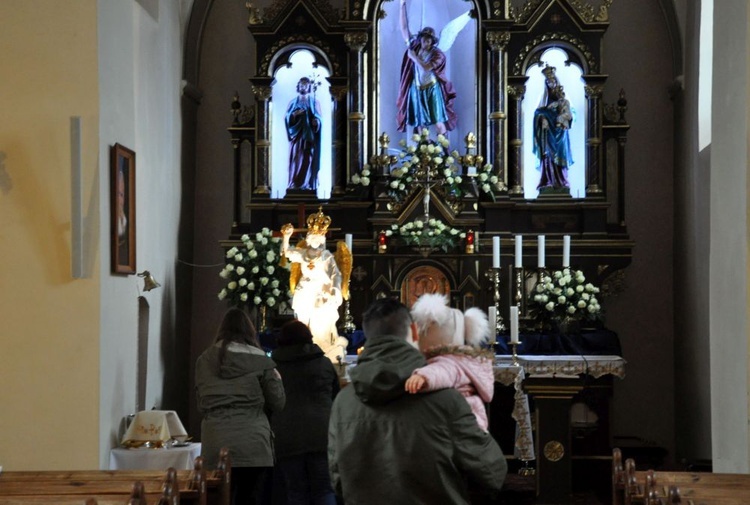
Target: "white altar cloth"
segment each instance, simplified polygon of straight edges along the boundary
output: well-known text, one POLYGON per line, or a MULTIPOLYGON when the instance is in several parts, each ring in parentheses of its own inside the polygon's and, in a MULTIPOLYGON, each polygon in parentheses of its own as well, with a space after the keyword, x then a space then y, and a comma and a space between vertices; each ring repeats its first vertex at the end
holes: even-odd
POLYGON ((201 443, 191 443, 186 446, 166 448, 115 448, 110 451, 109 470, 166 470, 171 467, 177 470, 190 470, 194 468, 194 461, 201 453, 201 443))

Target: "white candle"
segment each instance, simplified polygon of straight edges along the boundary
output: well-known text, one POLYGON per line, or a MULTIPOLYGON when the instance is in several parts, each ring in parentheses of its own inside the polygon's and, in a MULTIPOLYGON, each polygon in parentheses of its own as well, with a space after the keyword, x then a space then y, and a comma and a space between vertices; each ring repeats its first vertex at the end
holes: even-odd
POLYGON ((493 247, 493 255, 492 268, 500 268, 500 237, 495 235, 492 239, 493 247))
POLYGON ((345 243, 350 252, 351 250, 352 252, 352 234, 345 234, 345 243))
POLYGON ((479 250, 479 231, 475 231, 474 234, 474 244, 475 252, 478 252, 479 250))
POLYGON ((545 268, 545 235, 538 235, 538 268, 545 268))
POLYGON ((522 268, 522 235, 515 235, 515 268, 522 268))
POLYGON ((519 339, 518 328, 519 324, 518 315, 518 306, 510 306, 510 343, 513 344, 519 344, 519 339))
POLYGON ((476 176, 477 172, 477 170, 475 166, 469 166, 467 171, 467 175, 470 176, 476 176))
POLYGON ((563 252, 562 267, 570 267, 570 250, 571 240, 569 235, 565 235, 563 238, 563 252))
POLYGON ((496 308, 493 304, 493 306, 489 306, 488 311, 488 320, 490 327, 490 334, 492 335, 496 333, 496 327, 497 321, 496 308))

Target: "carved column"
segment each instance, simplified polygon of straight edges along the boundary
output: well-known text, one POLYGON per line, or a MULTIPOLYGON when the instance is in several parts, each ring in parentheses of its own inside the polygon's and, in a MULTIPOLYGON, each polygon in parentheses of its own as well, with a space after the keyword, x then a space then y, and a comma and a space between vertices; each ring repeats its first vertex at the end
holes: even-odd
POLYGON ((490 54, 489 68, 494 70, 490 73, 489 94, 489 111, 490 159, 493 165, 493 171, 499 177, 498 188, 499 192, 507 192, 508 176, 506 170, 506 158, 505 143, 507 123, 506 106, 506 90, 504 84, 505 71, 506 67, 505 61, 506 57, 504 50, 510 39, 510 32, 488 32, 486 36, 487 42, 491 49, 490 54))
POLYGON ((333 108, 332 113, 333 122, 332 141, 332 153, 333 171, 332 178, 333 182, 332 195, 340 195, 344 194, 350 175, 346 169, 346 146, 345 142, 346 134, 346 100, 348 88, 345 84, 332 84, 330 88, 332 99, 333 108))
POLYGON ((349 155, 348 164, 349 170, 356 170, 364 164, 364 145, 365 137, 364 122, 365 118, 363 94, 364 86, 363 50, 368 40, 368 34, 364 32, 349 32, 344 35, 344 40, 350 50, 349 80, 350 86, 348 95, 349 99, 349 125, 348 129, 349 155))
POLYGON ((523 117, 522 104, 525 93, 525 82, 527 78, 524 76, 518 76, 509 79, 509 83, 507 88, 509 99, 509 115, 513 117, 515 128, 513 132, 508 132, 509 138, 509 162, 510 166, 508 176, 509 195, 524 195, 523 183, 523 117))
POLYGON ((254 180, 254 187, 253 194, 270 195, 270 186, 269 182, 270 172, 270 104, 269 104, 272 94, 272 78, 253 78, 251 81, 251 87, 256 99, 257 104, 256 129, 257 136, 255 145, 256 151, 255 155, 256 165, 254 180))
POLYGON ((585 84, 584 88, 587 101, 588 127, 586 138, 586 155, 587 159, 586 190, 587 195, 601 195, 604 191, 602 155, 602 122, 601 97, 606 76, 594 75, 588 75, 584 77, 585 84))

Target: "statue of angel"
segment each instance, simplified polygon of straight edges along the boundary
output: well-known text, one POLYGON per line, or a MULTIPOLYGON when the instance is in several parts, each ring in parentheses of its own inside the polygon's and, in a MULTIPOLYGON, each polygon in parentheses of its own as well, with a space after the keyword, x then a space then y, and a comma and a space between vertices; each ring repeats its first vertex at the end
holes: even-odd
POLYGON ((308 326, 313 336, 314 343, 318 345, 334 364, 341 363, 345 357, 348 340, 338 334, 336 323, 339 317, 339 308, 343 300, 349 297, 348 289, 352 266, 352 255, 344 241, 337 243, 337 253, 333 254, 325 248, 326 234, 331 221, 330 217, 323 214, 321 207, 317 213, 308 216, 306 238, 291 247, 289 241, 296 228, 290 223, 281 228, 282 237, 281 256, 291 261, 290 280, 290 288, 293 292, 292 305, 296 318, 308 326))
POLYGON ((406 125, 412 126, 415 133, 421 129, 434 125, 439 135, 456 128, 457 118, 454 108, 456 93, 446 71, 446 57, 445 52, 449 50, 458 35, 470 20, 470 10, 447 23, 438 37, 433 27, 424 27, 415 35, 409 31, 406 0, 400 0, 399 24, 407 48, 402 61, 399 90, 397 100, 397 126, 399 131, 406 132, 406 125))

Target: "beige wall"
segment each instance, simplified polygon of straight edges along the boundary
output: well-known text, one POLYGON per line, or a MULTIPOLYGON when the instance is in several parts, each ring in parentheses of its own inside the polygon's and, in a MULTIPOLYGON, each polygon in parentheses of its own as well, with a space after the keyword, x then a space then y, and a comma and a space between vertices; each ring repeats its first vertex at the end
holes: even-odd
POLYGON ((53 0, 0 1, 0 171, 0 405, 0 464, 6 470, 28 469, 91 468, 98 467, 99 357, 99 228, 97 37, 95 0, 64 2, 53 0), (82 172, 84 229, 84 279, 71 278, 71 217, 70 116, 81 116, 83 136, 82 172))
POLYGON ((53 0, 0 0, 0 259, 0 441, 0 464, 4 470, 106 468, 123 416, 135 412, 139 369, 145 389, 144 407, 184 411, 189 393, 181 347, 175 331, 175 270, 180 260, 177 250, 181 198, 180 111, 181 79, 181 27, 191 6, 190 0, 79 0, 70 3, 53 0), (134 275, 112 275, 110 268, 110 206, 109 149, 118 142, 136 151, 136 271, 149 269, 163 286, 146 294, 139 290, 143 281, 134 275), (83 136, 83 279, 73 279, 71 272, 71 173, 70 116, 81 116, 83 136))

